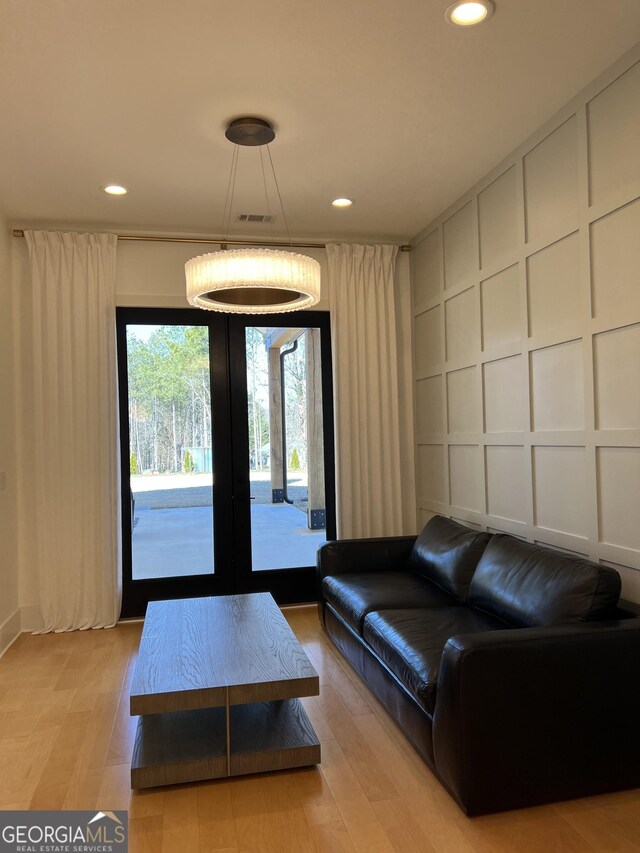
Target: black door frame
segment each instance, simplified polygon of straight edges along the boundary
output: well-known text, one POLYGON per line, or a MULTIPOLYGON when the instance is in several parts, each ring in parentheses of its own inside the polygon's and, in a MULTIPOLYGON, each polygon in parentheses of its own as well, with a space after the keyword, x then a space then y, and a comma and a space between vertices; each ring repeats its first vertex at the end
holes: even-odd
POLYGON ((233 480, 234 512, 236 516, 234 550, 237 560, 235 571, 238 592, 270 591, 278 603, 287 604, 317 601, 316 567, 251 571, 251 562, 249 468, 247 463, 249 452, 247 421, 247 403, 245 329, 252 326, 319 328, 321 333, 321 351, 326 517, 326 538, 336 539, 335 488, 335 460, 330 316, 328 312, 306 311, 267 315, 234 315, 229 325, 229 346, 234 355, 230 365, 231 421, 234 426, 233 480))
POLYGON ((321 333, 322 379, 327 540, 336 537, 335 506, 335 464, 330 320, 328 312, 297 312, 268 315, 226 315, 189 308, 159 308, 117 307, 116 311, 120 430, 123 600, 121 617, 143 616, 148 601, 152 600, 268 590, 280 604, 300 603, 317 600, 315 566, 292 569, 251 571, 250 500, 249 484, 245 331, 248 326, 319 328, 321 333), (126 328, 128 324, 195 325, 208 327, 213 441, 220 447, 230 448, 231 452, 213 452, 213 473, 215 485, 213 501, 215 572, 205 575, 136 580, 132 576, 132 539, 130 493, 128 488, 130 459, 126 328))

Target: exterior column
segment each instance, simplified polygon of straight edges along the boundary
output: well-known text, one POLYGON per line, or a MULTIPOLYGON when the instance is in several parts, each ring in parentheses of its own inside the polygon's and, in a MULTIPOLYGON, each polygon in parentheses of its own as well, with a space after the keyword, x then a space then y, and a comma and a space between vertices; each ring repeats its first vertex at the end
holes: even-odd
POLYGON ((269 419, 270 429, 270 463, 272 498, 272 503, 284 503, 284 490, 282 444, 283 431, 282 416, 281 370, 280 355, 280 346, 269 347, 268 354, 269 419))
POLYGON ((313 529, 323 529, 326 525, 323 426, 321 356, 320 329, 309 328, 306 333, 306 380, 307 402, 307 458, 308 480, 308 528, 313 529))

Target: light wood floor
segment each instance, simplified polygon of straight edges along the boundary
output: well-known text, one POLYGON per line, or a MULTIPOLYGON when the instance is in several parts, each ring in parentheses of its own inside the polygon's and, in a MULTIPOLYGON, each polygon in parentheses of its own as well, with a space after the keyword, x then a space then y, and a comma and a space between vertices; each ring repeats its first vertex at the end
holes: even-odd
POLYGON ((0 808, 45 809, 75 808, 130 809, 131 853, 220 853, 234 851, 260 851, 302 853, 317 851, 398 851, 404 853, 554 853, 564 851, 640 851, 640 792, 629 792, 467 820, 419 758, 372 695, 322 634, 314 607, 286 610, 286 615, 321 677, 321 696, 303 701, 322 743, 321 767, 131 793, 129 785, 129 763, 136 720, 128 715, 128 692, 141 628, 140 624, 126 624, 111 630, 40 636, 22 635, 0 661, 0 808))

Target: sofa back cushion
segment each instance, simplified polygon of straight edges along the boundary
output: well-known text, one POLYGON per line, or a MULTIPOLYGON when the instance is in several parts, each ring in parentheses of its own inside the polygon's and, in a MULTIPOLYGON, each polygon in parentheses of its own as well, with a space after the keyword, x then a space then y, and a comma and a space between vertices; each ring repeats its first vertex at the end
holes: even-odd
POLYGON ((435 515, 427 524, 417 538, 409 558, 408 568, 430 580, 461 603, 466 602, 473 573, 490 538, 490 534, 476 532, 449 519, 435 515))
POLYGON ((620 575, 615 571, 579 558, 570 557, 539 546, 523 542, 509 535, 495 534, 484 552, 471 582, 468 603, 514 627, 552 626, 567 623, 613 618, 621 587, 620 575))

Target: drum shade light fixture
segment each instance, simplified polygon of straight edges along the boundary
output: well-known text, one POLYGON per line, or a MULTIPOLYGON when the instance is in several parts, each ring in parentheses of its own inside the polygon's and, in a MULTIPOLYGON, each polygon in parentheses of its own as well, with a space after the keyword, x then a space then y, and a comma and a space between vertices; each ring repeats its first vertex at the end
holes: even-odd
POLYGON ((224 245, 229 236, 238 161, 239 146, 258 147, 268 214, 271 218, 264 159, 269 163, 289 243, 291 239, 268 143, 276 137, 270 122, 256 118, 240 118, 231 122, 225 133, 226 138, 235 144, 223 213, 222 240, 223 250, 194 257, 185 264, 187 298, 189 303, 198 308, 228 313, 253 314, 277 313, 305 309, 317 304, 320 298, 320 265, 315 259, 298 253, 267 248, 249 248, 226 250, 224 245), (265 159, 263 148, 268 153, 265 159))

